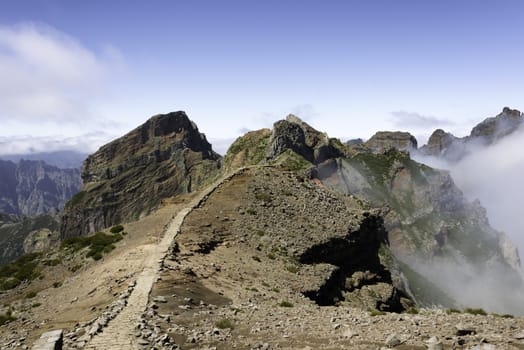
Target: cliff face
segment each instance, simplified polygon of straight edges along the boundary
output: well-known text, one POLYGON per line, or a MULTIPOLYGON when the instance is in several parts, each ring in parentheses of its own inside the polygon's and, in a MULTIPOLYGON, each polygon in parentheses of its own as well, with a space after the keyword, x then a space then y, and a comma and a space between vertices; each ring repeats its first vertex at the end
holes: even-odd
POLYGON ((397 258, 404 262, 404 272, 410 281, 411 290, 418 290, 417 301, 426 304, 439 304, 451 306, 447 297, 428 297, 428 290, 416 275, 429 279, 455 301, 464 304, 474 302, 488 309, 505 310, 504 300, 520 301, 520 295, 514 300, 513 287, 522 287, 520 261, 516 249, 503 233, 498 232, 489 225, 485 210, 478 202, 468 202, 447 172, 434 169, 411 160, 408 154, 392 150, 382 154, 359 154, 349 159, 337 159, 318 167, 318 176, 325 185, 339 192, 355 195, 368 201, 372 207, 387 207, 384 220, 392 250, 397 258), (468 280, 477 288, 481 285, 498 297, 489 297, 481 292, 472 295, 460 291, 457 286, 464 288, 463 280, 468 280))
POLYGON ((81 186, 80 171, 77 169, 60 169, 56 167, 48 165, 41 161, 30 161, 22 160, 17 163, 0 160, 0 212, 31 217, 50 213, 55 214, 64 207, 65 203, 76 193, 78 192, 81 186))
POLYGON ((221 157, 213 151, 210 144, 184 112, 175 112, 154 116, 137 128, 120 138, 102 147, 84 161, 82 172, 83 188, 67 205, 62 218, 61 237, 82 235, 147 214, 152 209, 158 206, 163 199, 177 194, 188 193, 210 182, 219 173, 221 157))

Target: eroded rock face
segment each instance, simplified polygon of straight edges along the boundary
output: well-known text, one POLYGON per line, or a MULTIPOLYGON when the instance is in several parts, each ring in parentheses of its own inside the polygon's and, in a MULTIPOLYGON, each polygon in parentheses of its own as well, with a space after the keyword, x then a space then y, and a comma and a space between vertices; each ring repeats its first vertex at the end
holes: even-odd
POLYGON ((417 141, 414 136, 407 132, 403 132, 397 131, 393 132, 389 131, 380 131, 371 137, 365 144, 369 148, 374 152, 381 152, 386 151, 390 149, 403 150, 410 150, 417 149, 417 141))
POLYGON ((330 139, 327 134, 319 132, 294 115, 290 115, 284 120, 279 121, 274 124, 271 136, 266 149, 266 159, 275 159, 285 151, 289 150, 302 157, 310 163, 317 164, 331 158, 344 155, 345 150, 342 144, 334 139, 330 139))
MULTIPOLYGON (((387 206, 388 211, 384 218, 390 244, 396 256, 406 263, 404 271, 411 274, 410 284, 415 290, 421 275, 428 279, 461 302, 468 302, 456 287, 464 279, 478 280, 478 285, 484 285, 486 290, 494 290, 501 298, 496 300, 490 299, 487 294, 482 301, 486 308, 505 310, 503 298, 512 298, 512 288, 506 289, 507 280, 514 280, 517 286, 522 284, 518 255, 506 238, 490 226, 485 211, 477 201, 469 202, 455 185, 448 172, 433 169, 410 159, 408 154, 392 150, 381 154, 361 153, 349 159, 340 159, 322 165, 317 171, 322 182, 327 186, 337 191, 355 195, 368 201, 374 208, 387 206), (413 275, 411 270, 418 271, 418 276, 413 275)), ((425 291, 417 296, 421 302, 447 304, 447 297, 436 299, 428 292, 428 288, 418 285, 418 289, 425 291)))
POLYGON ((22 160, 17 163, 0 160, 0 211, 9 214, 21 215, 30 217, 47 214, 56 214, 59 210, 63 209, 66 202, 76 193, 80 190, 81 184, 80 173, 79 169, 61 169, 47 164, 41 161, 32 161, 22 160))
POLYGON ((213 151, 204 134, 200 133, 195 125, 183 111, 154 116, 140 126, 119 139, 103 146, 99 150, 84 161, 82 176, 84 183, 82 190, 67 206, 62 218, 61 237, 87 234, 124 221, 136 219, 160 204, 162 200, 173 195, 191 192, 210 182, 219 172, 221 157, 213 151))

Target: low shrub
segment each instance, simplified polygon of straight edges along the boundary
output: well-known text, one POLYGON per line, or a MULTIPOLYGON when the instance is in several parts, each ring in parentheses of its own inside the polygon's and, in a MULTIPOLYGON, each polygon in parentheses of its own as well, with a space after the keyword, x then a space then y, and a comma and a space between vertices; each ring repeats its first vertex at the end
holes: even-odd
POLYGON ((283 301, 278 305, 281 307, 292 307, 294 306, 291 302, 287 301, 283 301))
POLYGON ((217 328, 222 329, 233 329, 234 327, 234 325, 232 321, 226 318, 216 322, 215 325, 217 328))
POLYGON ((466 313, 468 313, 474 315, 487 315, 486 311, 481 308, 467 308, 463 311, 466 313))
POLYGON ((10 310, 5 314, 0 314, 0 326, 1 326, 10 322, 16 320, 16 317, 13 317, 10 310))
POLYGON ((115 233, 119 233, 123 231, 124 229, 123 225, 122 225, 118 224, 120 225, 116 225, 112 227, 111 226, 110 232, 114 234, 115 233))
POLYGON ((35 297, 37 296, 37 292, 33 291, 26 293, 25 297, 26 299, 30 299, 35 297))
POLYGON ((40 276, 40 271, 37 267, 39 262, 38 260, 41 256, 40 252, 39 253, 26 254, 14 261, 0 268, 0 289, 5 290, 14 288, 24 281, 30 281, 40 276))
POLYGON ((87 247, 90 247, 85 257, 91 257, 95 260, 98 260, 102 258, 103 253, 107 253, 111 251, 115 248, 114 243, 115 243, 123 239, 123 237, 120 233, 116 233, 108 235, 102 232, 98 232, 91 236, 87 236, 71 237, 67 238, 62 241, 61 246, 64 249, 70 249, 74 251, 77 251, 87 247))

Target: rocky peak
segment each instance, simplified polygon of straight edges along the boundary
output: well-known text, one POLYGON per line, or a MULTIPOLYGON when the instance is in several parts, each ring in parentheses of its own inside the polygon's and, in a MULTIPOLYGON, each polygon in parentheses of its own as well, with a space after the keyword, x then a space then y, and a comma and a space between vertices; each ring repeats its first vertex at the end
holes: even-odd
POLYGON ((164 198, 193 191, 210 182, 218 173, 222 158, 213 151, 204 134, 200 133, 195 123, 190 120, 183 111, 155 115, 144 123, 127 134, 103 146, 84 161, 82 176, 84 183, 82 190, 68 205, 62 217, 61 237, 87 234, 127 220, 133 220, 146 214, 159 205, 164 198))
POLYGON ((327 159, 343 155, 343 147, 341 143, 329 138, 327 134, 318 131, 294 115, 288 115, 286 119, 278 121, 274 124, 271 136, 266 151, 266 159, 275 159, 287 150, 290 150, 299 155, 309 162, 315 164, 321 163, 327 159))
POLYGON ((470 134, 469 139, 481 139, 485 144, 490 144, 505 136, 510 134, 520 127, 523 121, 523 114, 519 111, 515 109, 511 109, 508 107, 504 107, 501 113, 494 117, 488 118, 474 127, 470 134))
POLYGON ((204 159, 218 160, 220 156, 213 151, 204 134, 200 133, 195 123, 191 121, 183 111, 160 114, 152 117, 143 124, 122 137, 103 146, 95 153, 87 158, 84 162, 82 173, 82 179, 86 182, 90 182, 112 178, 129 168, 153 162, 161 162, 167 160, 178 150, 189 149, 195 152, 201 153, 204 159))
POLYGON ((522 125, 524 116, 520 111, 508 107, 504 107, 501 113, 494 117, 487 118, 473 128, 469 136, 459 138, 440 129, 435 130, 428 140, 428 144, 423 146, 420 150, 422 154, 440 157, 450 161, 458 161, 474 149, 469 148, 468 145, 489 145, 494 143, 517 130, 522 125))
POLYGON ((417 141, 415 137, 408 132, 394 131, 396 132, 386 131, 380 131, 373 135, 365 144, 368 147, 377 153, 385 151, 392 148, 399 150, 408 150, 417 149, 417 141))

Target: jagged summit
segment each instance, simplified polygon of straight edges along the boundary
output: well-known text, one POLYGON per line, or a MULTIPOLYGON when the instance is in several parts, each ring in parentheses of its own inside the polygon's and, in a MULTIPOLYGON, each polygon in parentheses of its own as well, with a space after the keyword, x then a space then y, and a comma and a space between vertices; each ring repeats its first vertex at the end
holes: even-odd
POLYGON ((83 188, 68 205, 62 217, 61 235, 65 237, 87 234, 124 221, 138 218, 160 204, 163 199, 178 194, 191 192, 215 177, 220 167, 220 156, 213 151, 204 134, 200 133, 195 123, 190 120, 183 111, 155 115, 140 126, 121 137, 103 146, 84 161, 82 172, 83 188))
POLYGON ((418 143, 415 137, 408 132, 396 131, 378 131, 364 144, 374 152, 382 152, 392 148, 403 151, 408 151, 417 149, 418 143))
POLYGON ((468 146, 486 146, 495 143, 514 132, 523 124, 524 116, 519 110, 504 107, 501 113, 494 117, 487 118, 478 124, 471 130, 470 135, 460 138, 441 129, 435 130, 428 140, 427 144, 420 148, 420 152, 425 155, 437 156, 452 161, 458 161, 470 152, 468 146))

